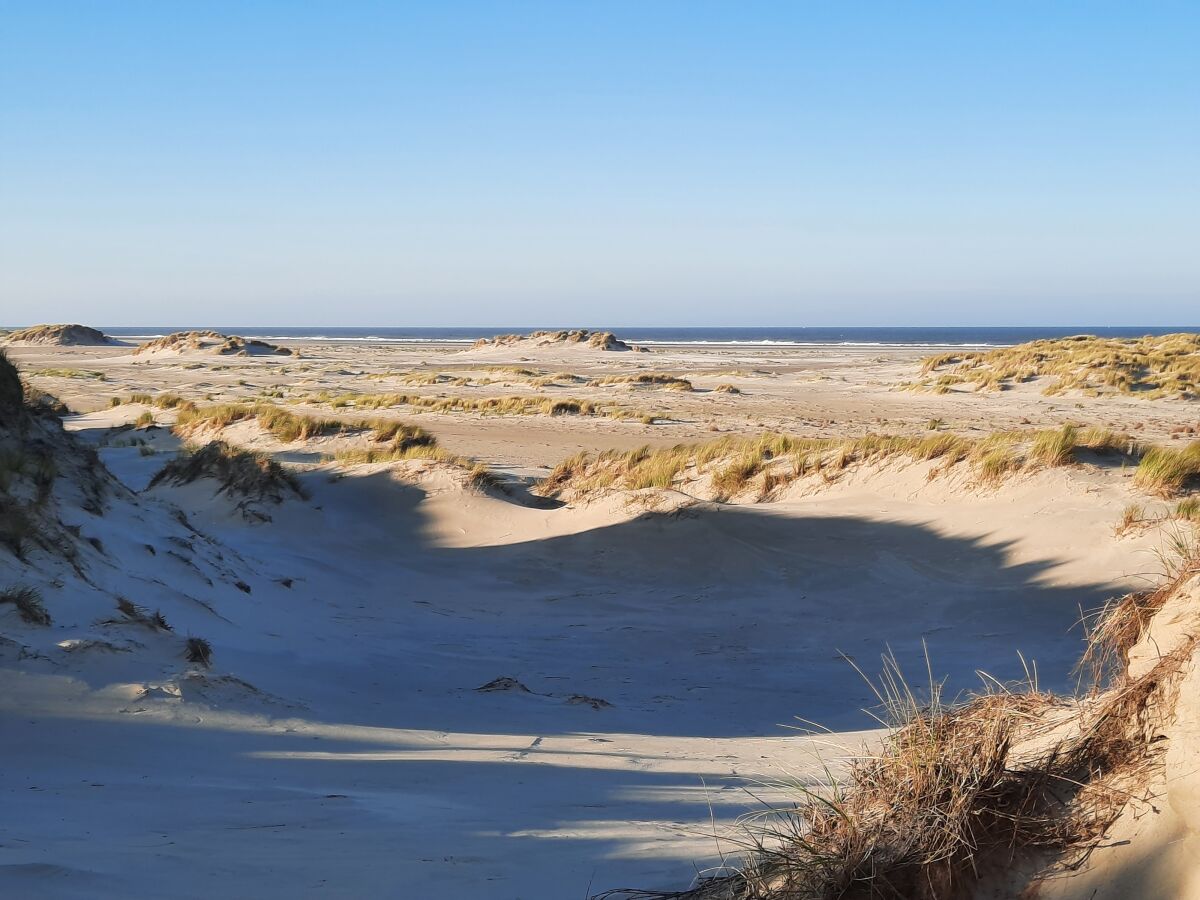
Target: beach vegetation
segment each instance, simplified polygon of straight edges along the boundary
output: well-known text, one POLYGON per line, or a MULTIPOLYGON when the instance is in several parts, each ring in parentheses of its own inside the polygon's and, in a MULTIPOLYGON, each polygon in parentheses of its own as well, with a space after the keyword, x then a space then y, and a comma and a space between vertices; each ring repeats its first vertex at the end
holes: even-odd
POLYGON ((156 473, 150 482, 150 488, 163 483, 181 485, 193 483, 202 479, 211 479, 218 484, 218 493, 240 498, 265 499, 280 503, 287 494, 305 498, 306 493, 295 475, 268 454, 236 448, 220 440, 210 442, 198 448, 188 447, 156 473))
POLYGON ((1086 335, 1037 341, 985 351, 953 351, 927 357, 923 360, 920 380, 903 385, 911 389, 932 390, 941 394, 962 386, 979 392, 1004 390, 1025 382, 1047 381, 1041 392, 1050 396, 1075 391, 1087 396, 1125 394, 1152 399, 1165 398, 1195 399, 1200 393, 1200 333, 1180 333, 1131 339, 1094 337, 1086 335))
POLYGON ((185 639, 184 652, 185 658, 190 662, 207 668, 211 667, 213 651, 210 642, 203 638, 190 636, 185 639))
POLYGON ((758 485, 757 498, 768 498, 787 482, 815 474, 830 481, 852 466, 906 459, 917 462, 936 462, 936 466, 928 470, 928 478, 938 477, 964 462, 978 485, 995 486, 1012 474, 1078 464, 1080 452, 1120 454, 1122 459, 1137 463, 1145 448, 1125 435, 1066 425, 1058 429, 1038 431, 1005 431, 974 438, 945 431, 928 431, 920 435, 870 434, 849 438, 819 438, 767 433, 754 437, 727 436, 703 443, 655 449, 643 447, 632 450, 577 454, 561 462, 539 485, 539 490, 551 496, 569 495, 579 497, 609 490, 667 489, 688 482, 705 482, 717 500, 729 500, 758 485), (769 489, 757 482, 771 480, 769 489))
POLYGON ((51 625, 51 618, 44 605, 40 592, 33 587, 17 585, 0 590, 0 605, 10 604, 15 606, 20 618, 27 623, 44 626, 51 625))
POLYGON ((1149 448, 1142 458, 1135 474, 1135 483, 1144 491, 1166 497, 1176 496, 1200 477, 1200 441, 1194 441, 1185 447, 1177 449, 1159 446, 1149 448))

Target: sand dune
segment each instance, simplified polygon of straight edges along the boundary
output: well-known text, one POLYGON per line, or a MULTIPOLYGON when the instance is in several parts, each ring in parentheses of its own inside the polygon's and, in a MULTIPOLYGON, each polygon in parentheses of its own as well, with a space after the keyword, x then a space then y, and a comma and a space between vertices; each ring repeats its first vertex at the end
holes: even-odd
POLYGON ((99 346, 119 344, 120 342, 91 327, 75 324, 58 324, 54 325, 39 325, 13 331, 2 336, 5 342, 12 345, 43 346, 99 346))
MULTIPOLYGON (((927 658, 950 695, 976 687, 980 668, 1003 680, 1020 679, 1034 659, 1042 687, 1069 692, 1082 643, 1079 613, 1152 581, 1172 504, 1139 491, 1127 466, 1094 464, 1030 469, 984 486, 964 472, 929 478, 931 462, 892 458, 804 477, 761 504, 749 493, 722 502, 688 484, 552 501, 529 492, 550 434, 567 443, 638 440, 648 427, 614 420, 534 427, 535 416, 494 429, 471 415, 421 417, 448 455, 352 464, 329 456, 370 440, 369 434, 319 434, 288 441, 248 419, 197 437, 264 453, 287 467, 298 488, 254 495, 255 462, 203 459, 154 481, 184 443, 169 427, 181 406, 144 400, 109 406, 113 385, 138 376, 200 405, 272 388, 280 360, 251 358, 232 372, 221 357, 192 370, 153 356, 144 375, 92 355, 111 380, 71 379, 87 412, 59 421, 40 412, 28 426, 0 428, 5 447, 26 447, 30 434, 60 464, 40 500, 32 470, 15 469, 4 496, 46 521, 47 539, 0 552, 0 582, 37 590, 52 624, 25 622, 14 604, 0 605, 0 785, 7 799, 0 815, 0 892, 17 896, 155 897, 170 883, 172 896, 580 897, 618 886, 676 891, 738 851, 730 823, 760 801, 787 803, 786 778, 817 786, 863 744, 877 742, 870 689, 846 659, 873 674, 888 651, 906 671, 923 673, 927 658), (474 485, 459 458, 475 433, 504 489, 474 485), (186 659, 188 637, 210 642, 211 667, 186 659), (1140 503, 1148 523, 1121 529, 1124 510, 1140 503), (808 734, 805 721, 827 725, 832 734, 808 734), (245 515, 249 496, 264 515, 245 515), (147 413, 158 425, 133 427, 147 413)), ((395 369, 390 349, 328 360, 308 348, 290 377, 355 385, 395 369)), ((780 374, 723 375, 758 391, 780 374)), ((1179 835, 1187 817, 1183 792, 1176 817, 1154 827, 1179 835)), ((420 350, 438 368, 456 354, 420 350)), ((747 407, 731 406, 720 418, 728 427, 747 407)), ((682 410, 697 398, 670 391, 682 410)))

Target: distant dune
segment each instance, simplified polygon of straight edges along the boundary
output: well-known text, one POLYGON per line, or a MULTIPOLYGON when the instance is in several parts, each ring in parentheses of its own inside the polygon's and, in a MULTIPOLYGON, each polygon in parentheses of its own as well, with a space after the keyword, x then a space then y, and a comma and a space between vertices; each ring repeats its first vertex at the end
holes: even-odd
POLYGON ((179 354, 193 352, 243 356, 258 355, 294 355, 295 351, 262 341, 224 334, 219 332, 209 330, 177 332, 141 344, 135 349, 134 354, 179 354))
POLYGON ((536 331, 526 335, 514 334, 506 334, 477 340, 470 349, 471 351, 499 348, 512 348, 516 349, 550 347, 575 347, 601 351, 646 352, 645 348, 635 346, 619 339, 611 332, 590 331, 585 329, 574 330, 536 331))
POLYGON ((11 332, 4 338, 8 344, 33 345, 80 346, 94 346, 111 345, 120 343, 96 329, 78 324, 41 324, 11 332))
POLYGON ((1171 398, 1193 400, 1200 395, 1200 333, 1179 333, 1137 338, 1104 338, 1088 335, 1041 340, 985 351, 951 351, 924 358, 919 380, 903 383, 904 388, 941 394, 999 392, 1036 384, 1047 397, 1062 394, 1095 396, 1124 394, 1145 399, 1171 398))

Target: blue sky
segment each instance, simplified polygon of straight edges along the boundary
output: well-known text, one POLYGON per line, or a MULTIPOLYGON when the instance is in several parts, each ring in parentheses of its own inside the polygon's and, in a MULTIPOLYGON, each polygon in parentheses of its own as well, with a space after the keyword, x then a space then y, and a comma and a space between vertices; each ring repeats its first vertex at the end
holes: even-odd
POLYGON ((7 2, 0 0, 0 322, 80 320, 106 324, 808 324, 1196 324, 1200 279, 1200 3, 635 3, 7 2))

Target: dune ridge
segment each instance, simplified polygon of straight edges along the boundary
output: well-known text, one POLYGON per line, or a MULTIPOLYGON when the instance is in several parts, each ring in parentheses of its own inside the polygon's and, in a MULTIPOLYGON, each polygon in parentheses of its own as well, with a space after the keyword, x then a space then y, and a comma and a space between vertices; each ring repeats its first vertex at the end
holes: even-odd
POLYGON ((135 355, 156 354, 179 354, 200 352, 226 356, 245 356, 266 355, 295 356, 295 350, 258 340, 208 330, 177 332, 142 343, 133 351, 135 355))
POLYGON ((98 346, 111 345, 120 343, 97 329, 78 324, 42 324, 10 332, 2 337, 7 344, 38 346, 98 346))

